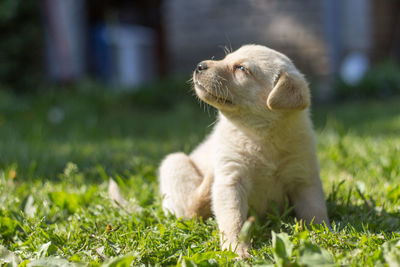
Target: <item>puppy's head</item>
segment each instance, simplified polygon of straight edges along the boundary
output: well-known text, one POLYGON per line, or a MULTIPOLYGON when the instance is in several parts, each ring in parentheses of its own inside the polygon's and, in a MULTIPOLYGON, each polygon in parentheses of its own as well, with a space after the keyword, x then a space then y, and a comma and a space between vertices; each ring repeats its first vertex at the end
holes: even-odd
POLYGON ((245 45, 234 52, 229 54, 223 60, 208 60, 200 62, 193 74, 194 88, 197 95, 200 99, 225 113, 235 112, 265 114, 274 111, 286 111, 301 110, 307 108, 310 103, 310 95, 308 86, 303 76, 286 56, 276 51, 260 45, 245 45))

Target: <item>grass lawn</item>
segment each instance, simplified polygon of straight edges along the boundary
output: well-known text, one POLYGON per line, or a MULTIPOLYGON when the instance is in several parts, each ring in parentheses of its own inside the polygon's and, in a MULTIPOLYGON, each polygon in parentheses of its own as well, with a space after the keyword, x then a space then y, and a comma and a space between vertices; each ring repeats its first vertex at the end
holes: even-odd
MULTIPOLYGON (((313 107, 313 117, 318 137, 318 152, 329 214, 334 229, 333 233, 322 226, 305 227, 294 218, 289 207, 284 215, 268 214, 266 218, 258 218, 245 233, 251 238, 253 259, 235 262, 233 253, 220 251, 217 225, 214 219, 185 221, 163 214, 158 193, 157 166, 164 155, 174 151, 190 152, 211 129, 216 114, 213 110, 201 107, 190 96, 175 100, 175 91, 150 91, 141 95, 128 93, 120 94, 111 93, 91 84, 82 84, 79 88, 55 89, 26 95, 15 95, 0 90, 0 266, 18 266, 98 266, 103 264, 108 266, 153 265, 207 266, 212 265, 242 265, 315 266, 319 264, 327 266, 400 266, 400 256, 400 97, 384 101, 351 102, 313 107), (124 196, 132 202, 128 208, 117 207, 107 198, 108 177, 113 177, 119 185, 124 196), (135 209, 134 202, 143 208, 135 209)), ((185 93, 189 90, 183 85, 178 85, 178 89, 185 93)))

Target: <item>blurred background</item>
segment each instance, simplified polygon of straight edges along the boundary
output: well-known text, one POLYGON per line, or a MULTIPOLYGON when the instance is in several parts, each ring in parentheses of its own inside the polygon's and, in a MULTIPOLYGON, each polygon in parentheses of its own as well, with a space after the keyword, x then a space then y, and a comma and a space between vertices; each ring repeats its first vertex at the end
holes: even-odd
POLYGON ((216 113, 210 106, 202 105, 207 112, 203 112, 195 98, 189 81, 192 71, 200 60, 225 57, 225 49, 234 50, 244 44, 255 43, 268 46, 288 55, 306 76, 313 94, 313 119, 317 133, 339 135, 338 141, 349 131, 360 136, 400 136, 400 0, 204 0, 200 1, 172 0, 0 0, 0 178, 3 169, 34 179, 39 177, 57 178, 69 161, 97 178, 104 168, 108 173, 130 170, 136 172, 144 165, 156 182, 156 167, 165 155, 174 151, 190 152, 212 128, 216 113))
POLYGON ((189 79, 191 71, 200 60, 211 58, 219 59, 224 56, 223 46, 235 50, 243 44, 254 43, 265 45, 287 54, 310 80, 316 99, 323 100, 366 97, 389 97, 400 92, 399 64, 400 60, 400 2, 396 0, 302 0, 208 0, 198 1, 176 0, 121 0, 117 1, 97 0, 0 0, 0 88, 18 92, 42 90, 49 84, 72 84, 87 80, 96 80, 114 90, 134 91, 143 90, 142 86, 167 77, 183 77, 182 81, 189 79))
MULTIPOLYGON (((189 153, 210 133, 216 120, 216 110, 195 100, 189 80, 194 68, 201 60, 225 57, 224 49, 235 50, 244 44, 255 43, 270 47, 287 54, 305 75, 313 92, 312 118, 317 135, 318 157, 331 221, 336 221, 337 234, 328 236, 292 230, 292 218, 286 224, 287 212, 282 217, 273 212, 266 223, 257 222, 251 231, 257 253, 250 263, 271 264, 270 235, 266 228, 279 232, 294 233, 291 242, 301 242, 293 254, 293 259, 302 253, 311 258, 326 260, 327 254, 319 246, 330 251, 340 265, 381 266, 399 256, 400 186, 400 0, 81 0, 0 0, 0 253, 8 258, 16 258, 7 248, 23 259, 21 266, 36 264, 24 260, 48 257, 61 262, 46 264, 72 264, 76 261, 89 262, 89 266, 98 266, 107 258, 108 263, 121 266, 131 258, 149 265, 172 265, 181 260, 211 265, 215 260, 196 262, 215 255, 222 260, 229 254, 216 254, 218 240, 215 223, 195 221, 187 223, 162 215, 157 176, 159 163, 167 154, 178 151, 189 153), (126 198, 136 199, 143 212, 118 207, 112 208, 106 196, 109 177, 114 177, 126 198), (108 261, 112 257, 130 252, 127 257, 108 261), (303 244, 314 251, 302 250, 303 244)), ((45 261, 39 261, 36 266, 46 265, 45 261)))

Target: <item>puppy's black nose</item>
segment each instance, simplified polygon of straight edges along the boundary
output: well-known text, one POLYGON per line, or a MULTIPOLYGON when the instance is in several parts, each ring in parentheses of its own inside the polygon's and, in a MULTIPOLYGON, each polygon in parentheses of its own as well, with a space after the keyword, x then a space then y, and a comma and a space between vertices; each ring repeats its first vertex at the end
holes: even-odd
POLYGON ((198 73, 202 71, 207 69, 208 67, 206 63, 207 62, 201 62, 197 65, 196 69, 196 73, 197 71, 198 73))

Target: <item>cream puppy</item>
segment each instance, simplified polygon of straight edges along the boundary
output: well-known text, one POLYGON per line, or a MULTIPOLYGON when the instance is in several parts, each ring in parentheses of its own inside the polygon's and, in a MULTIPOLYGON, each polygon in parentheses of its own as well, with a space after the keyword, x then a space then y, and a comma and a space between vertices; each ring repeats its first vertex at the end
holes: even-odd
POLYGON ((199 63, 193 75, 194 89, 199 98, 219 110, 218 121, 210 135, 189 155, 182 153, 169 154, 163 161, 159 170, 160 191, 163 197, 163 209, 180 217, 190 218, 195 215, 205 217, 215 215, 220 230, 222 249, 233 249, 241 257, 248 257, 247 244, 240 243, 238 239, 239 233, 246 219, 250 206, 260 216, 265 215, 272 203, 282 208, 286 196, 291 201, 298 217, 308 222, 324 223, 329 224, 319 172, 313 129, 309 114, 310 95, 308 86, 303 76, 286 56, 276 51, 260 45, 246 45, 219 61, 209 60, 199 63))

